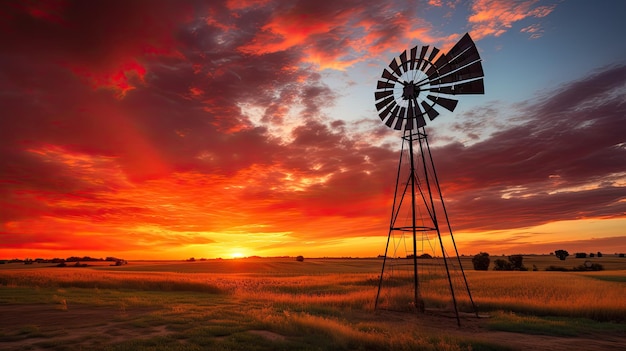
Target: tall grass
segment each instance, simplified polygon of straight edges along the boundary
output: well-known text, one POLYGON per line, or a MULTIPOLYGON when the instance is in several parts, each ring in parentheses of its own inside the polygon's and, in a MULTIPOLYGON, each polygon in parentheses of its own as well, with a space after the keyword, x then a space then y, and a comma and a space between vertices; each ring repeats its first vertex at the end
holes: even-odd
MULTIPOLYGON (((378 283, 378 276, 367 273, 338 273, 290 276, 263 274, 257 275, 235 274, 109 271, 80 268, 40 268, 38 269, 0 270, 0 287, 72 288, 150 291, 185 291, 233 296, 242 300, 257 301, 296 311, 373 310, 378 283)), ((480 312, 498 311, 502 310, 540 316, 582 317, 600 321, 626 321, 626 286, 623 282, 626 271, 582 272, 488 272, 468 271, 467 275, 473 298, 480 312)), ((422 286, 421 297, 429 303, 439 307, 449 307, 450 301, 447 281, 443 278, 437 278, 422 286)), ((382 298, 407 308, 413 300, 413 291, 406 281, 384 291, 382 298)), ((462 296, 457 300, 462 311, 470 308, 469 299, 462 296)))
MULTIPOLYGON (((321 271, 322 263, 316 263, 317 267, 300 265, 306 270, 288 274, 255 267, 258 273, 204 273, 194 266, 194 273, 184 272, 185 265, 171 265, 179 272, 159 271, 152 267, 146 271, 107 270, 88 268, 58 268, 0 269, 0 304, 20 304, 47 303, 62 311, 72 311, 76 305, 113 307, 122 313, 135 309, 151 311, 148 315, 129 317, 126 326, 132 329, 165 326, 169 334, 144 341, 137 339, 99 349, 179 349, 181 339, 192 349, 242 349, 254 342, 255 350, 281 349, 392 350, 448 350, 503 349, 488 342, 451 337, 431 331, 425 333, 419 325, 375 317, 374 303, 379 281, 377 274, 362 266, 349 266, 347 273, 336 272, 337 268, 321 271), (258 330, 278 333, 283 339, 270 341, 248 331, 258 330)), ((602 321, 624 321, 626 317, 626 297, 625 271, 610 271, 589 273, 567 272, 483 272, 469 271, 467 275, 473 297, 481 313, 493 312, 495 321, 507 325, 494 327, 506 330, 529 330, 528 324, 539 332, 557 327, 567 331, 569 324, 533 316, 579 317, 602 321), (524 318, 517 318, 517 313, 526 314, 524 318)), ((423 286, 420 296, 431 305, 444 306, 450 303, 447 278, 433 275, 423 286)), ((392 282, 384 294, 385 299, 409 310, 413 297, 410 279, 405 278, 392 282)), ((0 342, 22 337, 17 333, 0 333, 0 342)), ((466 298, 458 300, 462 310, 470 306, 466 298)))
POLYGON ((622 271, 614 272, 575 273, 569 272, 469 272, 468 277, 474 298, 479 308, 484 311, 502 310, 542 316, 582 317, 602 321, 626 321, 626 284, 598 279, 595 277, 604 275, 617 276, 626 276, 626 272, 622 271))

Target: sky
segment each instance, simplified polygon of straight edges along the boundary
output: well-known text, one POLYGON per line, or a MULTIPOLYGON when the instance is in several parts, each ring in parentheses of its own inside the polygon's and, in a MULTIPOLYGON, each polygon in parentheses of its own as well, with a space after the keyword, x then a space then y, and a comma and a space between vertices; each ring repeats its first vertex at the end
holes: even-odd
POLYGON ((401 141, 400 134, 381 123, 374 105, 376 82, 391 59, 415 45, 431 45, 447 51, 467 32, 472 36, 483 60, 485 95, 460 96, 456 111, 442 113, 426 126, 434 161, 460 254, 549 253, 560 248, 573 252, 626 253, 626 40, 625 1, 547 1, 365 1, 256 0, 200 1, 50 1, 2 1, 0 10, 0 258, 92 256, 137 259, 229 258, 242 256, 369 257, 384 253, 401 141))

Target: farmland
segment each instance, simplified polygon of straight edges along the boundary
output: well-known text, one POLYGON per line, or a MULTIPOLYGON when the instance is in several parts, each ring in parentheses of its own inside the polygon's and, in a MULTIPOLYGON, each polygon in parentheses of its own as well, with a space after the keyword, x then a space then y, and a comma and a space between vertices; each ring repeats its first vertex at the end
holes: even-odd
MULTIPOLYGON (((585 262, 574 258, 562 261, 550 256, 526 256, 524 263, 538 271, 472 271, 470 258, 462 258, 480 319, 462 304, 461 327, 447 314, 428 309, 425 313, 374 309, 382 260, 376 259, 307 259, 302 263, 290 258, 259 258, 187 262, 137 261, 116 268, 103 262, 86 267, 55 267, 51 265, 0 264, 0 347, 9 350, 73 350, 80 349, 107 350, 320 350, 381 350, 460 350, 575 349, 600 350, 626 344, 626 259, 610 256, 589 259, 603 265, 606 270, 595 272, 544 272, 549 265, 572 267, 585 262)), ((435 305, 442 299, 440 289, 423 293, 424 300, 435 305)), ((412 294, 405 289, 398 292, 401 299, 412 294)))

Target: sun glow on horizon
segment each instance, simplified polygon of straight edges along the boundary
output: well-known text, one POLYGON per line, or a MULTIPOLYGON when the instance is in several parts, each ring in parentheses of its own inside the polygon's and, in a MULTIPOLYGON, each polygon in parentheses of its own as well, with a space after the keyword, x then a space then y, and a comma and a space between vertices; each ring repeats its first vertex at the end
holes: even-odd
POLYGON ((243 258, 244 256, 244 254, 240 251, 234 251, 233 253, 232 251, 231 257, 235 259, 239 258, 243 258))

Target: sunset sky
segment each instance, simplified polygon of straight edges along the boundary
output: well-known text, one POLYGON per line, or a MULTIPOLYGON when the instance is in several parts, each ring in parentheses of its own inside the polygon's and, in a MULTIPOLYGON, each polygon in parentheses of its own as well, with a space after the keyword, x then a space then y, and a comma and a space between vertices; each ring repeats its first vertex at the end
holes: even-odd
POLYGON ((462 96, 455 112, 445 112, 426 127, 459 251, 465 254, 549 253, 555 250, 614 253, 626 251, 626 1, 364 1, 272 1, 268 0, 192 1, 53 1, 1 1, 0 15, 0 258, 91 256, 114 256, 129 259, 172 259, 247 256, 375 256, 385 251, 401 135, 380 122, 374 104, 374 92, 383 68, 402 51, 417 45, 433 45, 446 51, 467 32, 473 37, 483 60, 486 95, 462 96))

